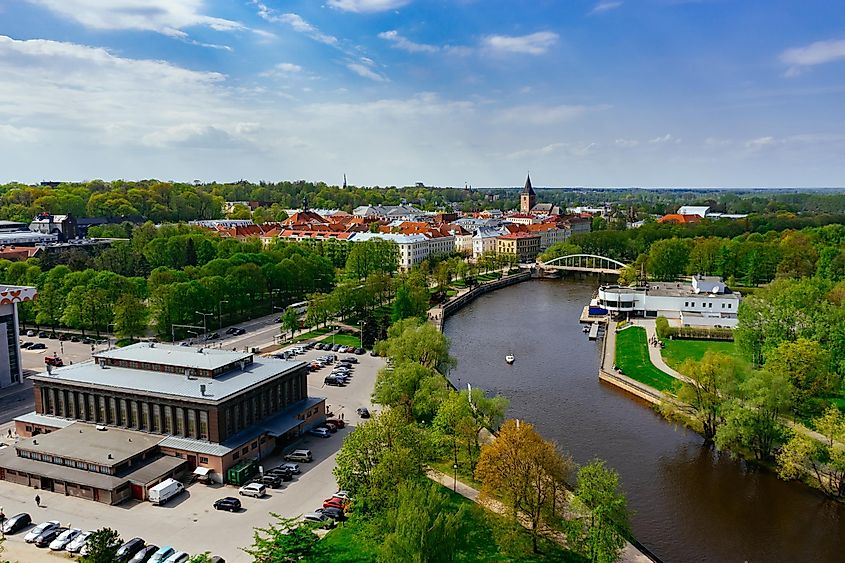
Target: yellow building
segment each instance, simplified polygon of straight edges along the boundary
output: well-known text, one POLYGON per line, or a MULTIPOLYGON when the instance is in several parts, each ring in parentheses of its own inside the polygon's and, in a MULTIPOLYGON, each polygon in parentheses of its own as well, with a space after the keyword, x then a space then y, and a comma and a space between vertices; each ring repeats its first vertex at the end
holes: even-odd
POLYGON ((501 236, 497 238, 497 253, 502 254, 516 254, 520 263, 530 262, 534 262, 540 251, 540 245, 541 239, 540 235, 522 232, 517 232, 501 236))

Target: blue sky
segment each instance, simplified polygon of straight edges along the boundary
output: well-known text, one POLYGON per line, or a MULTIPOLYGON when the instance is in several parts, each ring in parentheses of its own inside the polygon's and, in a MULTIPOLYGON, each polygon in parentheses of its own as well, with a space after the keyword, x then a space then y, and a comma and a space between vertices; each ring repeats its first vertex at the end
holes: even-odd
POLYGON ((405 185, 419 180, 434 185, 518 186, 529 169, 538 186, 845 186, 845 3, 808 0, 323 0, 0 0, 0 180, 155 178, 180 180, 305 179, 339 183, 344 173, 357 185, 405 185))

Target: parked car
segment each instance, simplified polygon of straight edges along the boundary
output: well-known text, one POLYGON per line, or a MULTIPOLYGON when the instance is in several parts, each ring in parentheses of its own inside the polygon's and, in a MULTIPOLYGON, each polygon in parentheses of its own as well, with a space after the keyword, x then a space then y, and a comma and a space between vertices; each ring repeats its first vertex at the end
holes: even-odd
POLYGON ((28 341, 24 342, 23 341, 20 345, 20 348, 24 349, 29 348, 34 344, 34 342, 28 341))
POLYGON ((28 348, 31 350, 43 350, 47 348, 46 344, 41 342, 35 342, 28 348))
POLYGON ((190 558, 190 554, 184 551, 180 551, 174 553, 165 560, 164 563, 183 563, 187 562, 190 558))
POLYGON ((213 507, 217 510, 227 510, 231 512, 235 512, 241 510, 241 503, 239 499, 234 497, 226 497, 217 500, 213 503, 213 507))
POLYGON ((320 524, 320 527, 327 528, 331 528, 336 525, 335 521, 320 512, 313 512, 302 515, 305 522, 311 522, 320 524))
POLYGON ((7 519, 3 523, 2 530, 4 534, 14 534, 22 530, 32 523, 31 516, 27 513, 19 513, 7 519))
POLYGON ((216 332, 214 332, 207 335, 206 334, 205 340, 208 341, 219 339, 220 335, 216 332))
POLYGON ((40 338, 46 338, 48 337, 48 333, 45 331, 39 331, 37 335, 39 339, 40 338))
POLYGON ((330 499, 323 502, 322 507, 323 509, 328 508, 336 508, 340 510, 344 510, 344 505, 338 500, 334 500, 330 499))
POLYGON ((230 327, 224 332, 228 335, 232 335, 238 329, 235 327, 230 327))
POLYGON ((257 483, 249 483, 239 488, 238 493, 243 496, 249 496, 253 497, 258 498, 265 496, 266 492, 266 488, 264 485, 257 483))
POLYGON ((234 331, 233 335, 237 336, 242 335, 246 333, 246 330, 242 328, 238 328, 234 331))
POLYGON ((62 526, 45 529, 33 542, 37 547, 42 548, 48 547, 58 536, 68 530, 68 528, 62 526))
POLYGON ((287 470, 280 467, 276 467, 265 472, 265 475, 270 475, 279 477, 284 482, 292 481, 293 477, 293 473, 287 470))
POLYGON ((77 336, 75 335, 70 338, 70 341, 76 343, 80 342, 80 338, 77 336))
POLYGON ((324 427, 328 429, 330 433, 336 433, 337 431, 337 426, 332 423, 328 422, 324 422, 324 427))
POLYGON ((334 344, 333 346, 332 344, 331 350, 336 352, 340 350, 341 346, 340 344, 334 344))
POLYGON ((325 385, 336 386, 341 386, 343 382, 341 380, 334 376, 328 376, 324 378, 324 383, 325 385))
POLYGON ((298 464, 289 462, 281 465, 280 468, 288 471, 293 474, 300 474, 301 472, 300 466, 298 464))
POLYGON ((52 529, 60 527, 60 522, 56 521, 47 521, 41 523, 30 530, 24 537, 25 542, 29 543, 33 543, 45 530, 52 529))
POLYGON ((348 498, 342 498, 334 495, 329 498, 324 500, 324 504, 335 504, 344 510, 348 507, 349 503, 348 498))
POLYGON ((135 537, 123 543, 118 549, 115 556, 116 561, 123 563, 128 561, 139 551, 145 547, 145 541, 141 538, 135 537))
POLYGON ((339 429, 341 429, 345 427, 346 423, 341 419, 329 419, 325 422, 333 424, 339 429))
POLYGON ((55 551, 64 551, 68 544, 80 534, 82 530, 75 528, 66 529, 66 530, 57 536, 49 545, 50 550, 55 551))
POLYGON ((370 414, 367 408, 363 407, 361 407, 356 410, 356 413, 362 418, 370 418, 370 414))
POLYGON ((280 476, 267 474, 266 473, 259 478, 254 481, 258 483, 271 488, 280 488, 282 485, 282 479, 280 476))
POLYGON ((148 497, 151 503, 155 505, 162 505, 175 496, 183 492, 184 488, 182 483, 172 478, 168 478, 149 489, 148 493, 148 497))
POLYGON ((64 365, 63 361, 60 357, 54 356, 45 356, 44 361, 45 365, 57 367, 63 367, 64 365))
POLYGON ((335 521, 344 521, 347 519, 345 514, 343 510, 338 508, 332 507, 325 508, 319 509, 317 511, 335 521))
POLYGON ((356 347, 355 354, 358 355, 362 355, 365 353, 365 349, 361 347, 357 348, 356 347))
POLYGON ((79 553, 86 544, 88 539, 92 533, 91 531, 85 531, 76 536, 65 548, 66 551, 70 553, 79 553))
POLYGON ((280 323, 282 322, 282 318, 279 316, 274 319, 274 323, 280 323))
POLYGON ((309 462, 313 461, 312 451, 305 449, 297 449, 285 455, 284 458, 285 461, 303 462, 309 462))
POLYGON ((175 553, 175 549, 170 546, 163 546, 153 553, 153 554, 148 560, 149 563, 162 563, 171 555, 175 553))
POLYGON ((345 500, 350 500, 349 492, 344 490, 340 490, 335 493, 334 493, 333 497, 339 498, 345 500))
POLYGON ((36 336, 37 332, 34 330, 31 329, 26 332, 26 336, 28 337, 32 337, 36 336))
POLYGON ((152 555, 158 551, 159 547, 155 545, 148 544, 140 550, 130 559, 128 563, 146 563, 152 556, 152 555))
POLYGON ((314 428, 309 431, 309 433, 317 437, 326 438, 330 437, 330 433, 328 429, 321 427, 317 427, 319 428, 314 428))
POLYGON ((353 364, 357 364, 358 363, 358 359, 354 357, 351 356, 344 358, 342 361, 348 362, 353 364))

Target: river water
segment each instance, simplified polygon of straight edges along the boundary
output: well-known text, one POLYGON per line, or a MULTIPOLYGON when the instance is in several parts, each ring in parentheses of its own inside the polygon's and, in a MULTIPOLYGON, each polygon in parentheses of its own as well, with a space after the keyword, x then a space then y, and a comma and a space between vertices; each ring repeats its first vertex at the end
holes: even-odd
POLYGON ((588 282, 558 281, 531 281, 485 295, 447 320, 444 333, 452 340, 452 354, 459 360, 450 377, 457 386, 469 384, 510 398, 509 416, 532 422, 545 438, 555 441, 580 464, 598 456, 618 471, 632 512, 632 526, 635 537, 666 562, 719 561, 802 562, 845 561, 845 506, 830 501, 803 484, 783 482, 767 470, 758 469, 702 447, 700 435, 664 421, 643 402, 597 379, 601 344, 589 341, 577 320, 596 287, 588 282), (517 361, 510 367, 503 360, 512 351, 517 361))

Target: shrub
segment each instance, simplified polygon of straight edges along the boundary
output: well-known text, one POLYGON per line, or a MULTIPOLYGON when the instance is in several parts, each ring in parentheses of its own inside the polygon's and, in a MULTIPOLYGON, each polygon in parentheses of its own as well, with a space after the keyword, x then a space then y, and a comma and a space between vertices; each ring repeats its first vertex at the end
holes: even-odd
POLYGON ((656 320, 655 325, 656 331, 658 338, 662 340, 667 338, 670 333, 670 329, 668 321, 665 317, 659 316, 656 320))

